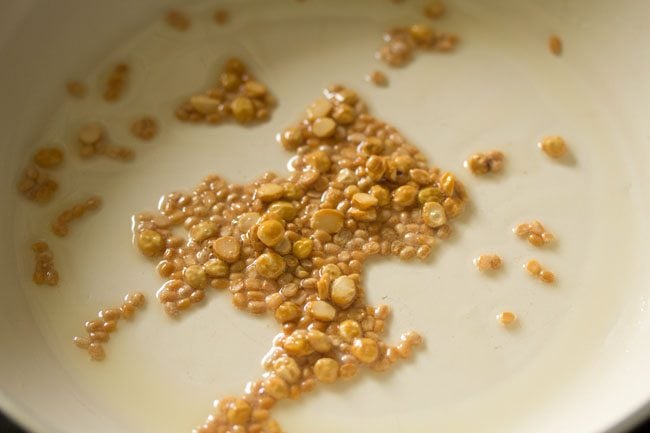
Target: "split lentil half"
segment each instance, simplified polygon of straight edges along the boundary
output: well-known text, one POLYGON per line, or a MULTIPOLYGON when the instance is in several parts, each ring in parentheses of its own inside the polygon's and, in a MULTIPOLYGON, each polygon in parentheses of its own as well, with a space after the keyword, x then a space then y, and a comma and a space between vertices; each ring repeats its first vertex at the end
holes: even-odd
POLYGON ((144 212, 134 216, 134 243, 144 255, 157 261, 156 271, 166 280, 156 295, 168 314, 176 317, 211 295, 214 290, 230 294, 234 307, 256 315, 269 314, 278 324, 280 332, 262 363, 266 374, 247 385, 246 393, 238 397, 226 397, 215 403, 215 412, 195 432, 278 432, 280 427, 268 415, 275 402, 309 393, 318 384, 351 378, 364 368, 383 372, 400 359, 407 358, 423 340, 416 332, 406 332, 394 346, 382 340, 390 310, 387 305, 372 306, 367 303, 362 279, 365 260, 372 256, 396 256, 404 260, 426 259, 442 238, 447 238, 451 230, 450 221, 462 213, 467 197, 462 183, 452 174, 430 166, 422 152, 410 143, 393 127, 371 116, 362 100, 350 89, 334 84, 308 107, 302 120, 277 135, 280 145, 296 154, 290 161, 290 175, 284 179, 271 172, 246 185, 230 184, 217 175, 208 176, 191 192, 172 192, 161 199, 158 212, 144 212), (176 228, 185 228, 186 236, 180 235, 176 228))
POLYGON ((239 123, 246 124, 268 120, 276 104, 275 98, 269 91, 266 85, 256 80, 242 61, 236 58, 227 60, 219 76, 216 84, 207 91, 192 96, 176 110, 176 116, 180 121, 195 122, 205 122, 217 124, 229 119, 233 119, 239 123))

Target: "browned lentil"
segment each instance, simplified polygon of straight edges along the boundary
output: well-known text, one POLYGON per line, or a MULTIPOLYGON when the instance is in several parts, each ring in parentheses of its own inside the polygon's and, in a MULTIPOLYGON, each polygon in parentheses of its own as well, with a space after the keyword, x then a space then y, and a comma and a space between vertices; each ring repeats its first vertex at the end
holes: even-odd
POLYGON ((539 220, 535 220, 529 223, 522 223, 513 228, 513 232, 518 236, 527 240, 532 245, 536 247, 540 247, 546 244, 553 242, 555 238, 554 234, 546 230, 546 229, 539 220))
POLYGON ((116 331, 119 320, 123 319, 130 319, 137 309, 141 308, 144 304, 145 298, 143 294, 139 292, 131 292, 124 296, 122 305, 119 307, 100 310, 97 315, 98 318, 85 322, 85 330, 89 336, 75 336, 72 342, 78 347, 88 351, 92 361, 102 361, 105 357, 105 352, 103 344, 109 341, 111 333, 116 331))
MULTIPOLYGON (((269 172, 247 185, 230 184, 218 176, 208 176, 194 191, 169 193, 160 201, 159 213, 142 212, 134 217, 134 243, 143 254, 158 261, 157 270, 166 281, 156 295, 169 316, 179 315, 208 296, 211 287, 229 293, 234 306, 253 314, 271 314, 282 329, 262 363, 266 372, 261 379, 251 382, 244 396, 223 398, 216 403, 214 414, 196 432, 250 431, 269 432, 280 430, 267 412, 276 401, 298 397, 312 390, 317 383, 330 383, 355 376, 363 367, 382 372, 399 359, 409 357, 422 338, 414 332, 405 333, 394 347, 381 340, 389 313, 389 306, 367 306, 361 275, 366 258, 374 254, 393 255, 405 260, 426 259, 435 243, 449 235, 449 221, 462 212, 466 194, 462 185, 453 174, 428 166, 424 155, 391 126, 371 116, 355 91, 335 84, 308 107, 302 120, 277 135, 281 145, 297 154, 291 161, 292 172, 286 179, 269 172), (187 241, 171 232, 181 225, 188 233, 187 241)), ((233 88, 240 86, 235 73, 220 80, 233 88)), ((228 65, 230 73, 245 70, 241 62, 228 65)))
POLYGON ((556 35, 551 35, 548 40, 548 46, 551 53, 557 56, 561 55, 563 47, 563 44, 561 39, 556 35))
POLYGON ((47 174, 35 167, 30 167, 25 170, 17 187, 18 191, 28 199, 38 203, 46 203, 50 201, 58 189, 59 187, 58 183, 47 174))
POLYGON ((565 140, 560 136, 555 135, 544 137, 538 144, 539 148, 550 157, 556 159, 560 158, 567 154, 568 148, 565 140))
POLYGON ((376 70, 369 73, 366 77, 366 81, 367 81, 377 86, 384 87, 388 86, 388 78, 385 73, 384 73, 380 71, 376 70))
POLYGON ((68 224, 74 220, 80 218, 88 211, 97 210, 101 204, 101 198, 97 196, 93 196, 66 209, 59 214, 52 225, 52 231, 57 235, 63 237, 69 235, 69 229, 68 224))
POLYGON ((481 175, 493 172, 499 172, 502 170, 504 161, 504 156, 502 152, 494 150, 484 153, 476 153, 470 156, 464 163, 464 167, 468 169, 472 173, 476 175, 481 175))
POLYGON ((176 111, 176 116, 179 120, 189 122, 207 122, 213 124, 217 124, 229 119, 233 119, 239 123, 246 124, 268 120, 276 104, 275 98, 269 91, 266 85, 256 80, 247 67, 240 59, 230 58, 224 65, 215 86, 205 92, 194 95, 180 105, 176 111))
POLYGON ((189 29, 191 25, 191 22, 188 16, 182 11, 173 9, 168 11, 165 16, 165 21, 168 25, 176 30, 181 31, 185 31, 189 29))
POLYGON ((134 136, 143 140, 148 141, 152 139, 157 135, 159 127, 157 121, 152 117, 148 116, 144 116, 135 120, 131 125, 130 131, 134 136))
POLYGON ((407 27, 396 27, 389 30, 384 34, 384 44, 380 47, 376 53, 376 58, 393 67, 403 66, 411 61, 416 51, 424 51, 447 52, 452 51, 458 43, 459 39, 457 35, 437 32, 427 24, 414 24, 407 27))
POLYGON ((106 80, 103 95, 104 100, 111 102, 121 99, 128 83, 128 79, 130 68, 126 63, 119 63, 113 67, 106 80))
POLYGON ((86 85, 79 81, 71 80, 66 83, 65 87, 68 94, 72 97, 77 99, 81 99, 85 97, 87 90, 86 85))
POLYGON ((32 250, 35 255, 35 269, 33 275, 33 282, 39 285, 46 284, 52 286, 58 285, 59 279, 59 275, 57 270, 54 268, 53 255, 47 243, 43 241, 37 241, 32 246, 32 250))
POLYGON ((501 257, 495 254, 484 254, 474 259, 473 263, 479 271, 497 270, 501 268, 503 263, 501 257))
POLYGON ((543 282, 550 284, 555 282, 555 277, 554 273, 543 267, 538 261, 533 259, 528 261, 524 266, 524 268, 529 274, 538 278, 543 282))

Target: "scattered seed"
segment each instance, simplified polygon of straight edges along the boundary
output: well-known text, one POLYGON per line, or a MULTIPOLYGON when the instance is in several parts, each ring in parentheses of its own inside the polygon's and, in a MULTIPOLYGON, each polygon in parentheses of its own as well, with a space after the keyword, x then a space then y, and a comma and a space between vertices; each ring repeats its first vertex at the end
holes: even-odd
POLYGON ((377 86, 384 87, 388 86, 388 77, 383 72, 376 70, 369 73, 366 77, 366 81, 370 82, 377 86))
POLYGON ((530 260, 524 265, 524 269, 531 275, 537 277, 542 281, 549 284, 555 282, 555 275, 550 271, 546 269, 536 260, 530 260))
POLYGON ((540 247, 551 242, 555 241, 555 237, 553 233, 547 231, 540 221, 535 220, 529 223, 522 223, 513 228, 513 232, 519 237, 527 239, 530 244, 536 247, 540 247))
POLYGON ((39 241, 32 245, 32 249, 35 255, 35 269, 33 275, 33 280, 35 284, 42 285, 46 284, 52 286, 56 286, 59 281, 59 275, 57 270, 54 268, 53 255, 47 243, 43 241, 39 241))
POLYGON ((498 151, 492 151, 485 153, 477 153, 470 156, 464 163, 464 167, 474 174, 477 175, 481 175, 493 172, 499 172, 503 169, 504 156, 502 152, 498 151))
POLYGON ((423 10, 423 14, 428 18, 432 19, 432 20, 441 18, 446 12, 446 8, 443 3, 439 1, 435 1, 426 5, 423 10))
POLYGON ((563 157, 568 151, 568 149, 565 141, 562 137, 558 136, 547 136, 540 141, 538 145, 540 149, 550 157, 556 159, 563 157))
POLYGON ((447 52, 452 51, 458 43, 459 39, 456 35, 437 32, 427 24, 415 24, 409 27, 398 27, 391 29, 384 34, 384 43, 379 49, 376 54, 377 58, 390 66, 397 67, 405 65, 411 61, 416 51, 424 51, 447 52))
POLYGON ((69 229, 68 224, 74 220, 82 217, 88 210, 97 210, 101 204, 101 200, 98 196, 93 196, 68 208, 61 212, 52 224, 52 231, 57 235, 63 237, 69 235, 69 229))
POLYGON ((227 10, 223 9, 220 9, 215 11, 213 18, 216 23, 221 26, 226 25, 230 20, 230 14, 227 10))
POLYGON ((561 55, 563 47, 563 44, 561 39, 556 35, 551 35, 549 38, 548 42, 548 46, 551 53, 557 56, 561 55))
POLYGON ((513 313, 509 311, 506 311, 499 313, 496 318, 501 324, 506 326, 512 324, 517 320, 517 316, 513 313))
POLYGON ((474 264, 477 268, 481 272, 489 270, 499 270, 502 266, 502 258, 495 254, 483 254, 473 260, 474 264))
POLYGON ((128 65, 124 63, 120 63, 115 66, 108 75, 103 92, 103 97, 106 101, 111 102, 119 100, 123 95, 128 84, 129 72, 130 69, 128 65))

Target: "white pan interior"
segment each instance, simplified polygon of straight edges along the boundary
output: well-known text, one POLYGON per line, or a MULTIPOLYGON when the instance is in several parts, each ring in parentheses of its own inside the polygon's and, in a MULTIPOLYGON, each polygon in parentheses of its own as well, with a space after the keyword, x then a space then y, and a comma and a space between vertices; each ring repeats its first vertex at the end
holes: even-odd
POLYGON ((7 0, 0 3, 0 240, 0 407, 24 425, 40 433, 189 431, 210 413, 212 399, 242 390, 245 383, 261 374, 259 363, 276 329, 270 319, 254 319, 233 309, 225 295, 213 294, 205 306, 175 322, 166 317, 153 296, 160 282, 151 263, 139 257, 130 244, 130 215, 155 206, 161 193, 192 187, 204 174, 217 173, 242 182, 269 168, 284 173, 287 156, 273 140, 275 132, 290 124, 327 83, 341 82, 359 90, 377 116, 395 125, 430 156, 433 163, 455 172, 467 183, 473 203, 471 213, 458 224, 457 235, 426 264, 402 264, 390 259, 369 267, 366 282, 372 303, 383 299, 394 307, 390 338, 409 328, 420 330, 427 344, 412 360, 383 375, 366 373, 347 385, 324 386, 301 402, 282 405, 276 415, 287 432, 373 431, 534 432, 617 432, 648 412, 642 408, 650 399, 650 273, 648 264, 650 169, 650 27, 650 3, 631 0, 615 2, 587 0, 509 1, 449 0, 449 16, 435 25, 459 33, 464 42, 453 56, 423 55, 403 70, 389 70, 390 87, 378 90, 363 81, 363 75, 382 66, 372 56, 387 25, 422 21, 420 2, 314 0, 203 2, 186 8, 195 19, 191 31, 181 34, 164 27, 160 19, 168 1, 7 0), (171 112, 180 99, 210 82, 220 61, 232 54, 243 57, 281 100, 271 122, 254 128, 190 126, 175 121, 171 112), (84 321, 134 288, 150 297, 145 311, 111 338, 105 363, 92 363, 71 342, 84 321), (40 208, 19 198, 14 187, 32 149, 55 141, 69 150, 66 164, 56 175, 63 187, 54 205, 40 208), (71 137, 75 127, 87 119, 102 119, 118 142, 138 148, 134 163, 83 163, 74 156, 71 137), (54 239, 47 226, 59 209, 92 192, 102 195, 106 206, 98 213, 78 223, 69 239, 54 239), (114 106, 101 103, 95 89, 107 64, 126 59, 135 70, 127 98, 114 106), (51 242, 63 282, 55 289, 33 286, 30 241, 43 237, 51 242), (508 167, 502 178, 478 181, 460 166, 469 153, 496 147, 507 153, 508 167), (560 240, 555 248, 537 252, 509 232, 514 223, 534 218, 544 220, 560 240), (547 160, 534 145, 541 136, 558 133, 568 138, 574 158, 563 165, 547 160), (127 122, 138 114, 153 114, 162 121, 162 134, 151 143, 139 144, 128 134, 127 122), (494 249, 507 260, 504 273, 487 279, 473 269, 472 257, 494 249), (549 289, 524 274, 520 264, 535 256, 557 273, 559 282, 549 289), (95 92, 84 102, 68 101, 63 92, 64 81, 82 77, 95 92), (518 312, 522 325, 509 332, 496 324, 493 316, 504 308, 518 312), (209 22, 217 4, 225 4, 232 11, 232 23, 221 30, 209 22), (550 33, 560 34, 566 45, 561 58, 551 56, 545 43, 550 33))

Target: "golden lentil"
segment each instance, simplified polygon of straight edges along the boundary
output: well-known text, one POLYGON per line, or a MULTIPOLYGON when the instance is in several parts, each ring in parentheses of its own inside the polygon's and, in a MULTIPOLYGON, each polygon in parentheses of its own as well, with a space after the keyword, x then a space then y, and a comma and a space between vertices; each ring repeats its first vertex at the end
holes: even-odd
POLYGON ((496 270, 500 269, 502 266, 502 258, 495 254, 483 254, 473 260, 474 264, 479 271, 496 270))
POLYGON ((528 261, 524 266, 524 268, 529 274, 538 278, 543 282, 550 284, 555 282, 555 277, 554 273, 544 268, 538 261, 533 259, 528 261))
POLYGON ((504 156, 502 152, 494 150, 486 153, 476 153, 470 156, 464 163, 464 167, 468 169, 472 173, 476 175, 481 175, 493 172, 499 172, 503 169, 504 156))
POLYGON ((512 324, 517 320, 517 316, 512 312, 508 311, 504 311, 504 312, 499 313, 496 318, 503 325, 507 326, 512 324))
MULTIPOLYGON (((297 154, 291 161, 292 172, 285 180, 270 172, 247 185, 231 185, 218 176, 209 176, 191 193, 170 193, 160 201, 159 214, 143 213, 134 216, 134 239, 143 254, 158 258, 157 270, 166 281, 156 295, 169 316, 180 315, 205 298, 208 286, 230 294, 234 306, 253 314, 272 314, 282 329, 262 363, 266 374, 249 385, 247 393, 240 397, 228 397, 216 402, 214 413, 198 432, 232 431, 261 432, 281 431, 268 412, 277 400, 300 397, 318 384, 355 376, 363 367, 382 372, 399 359, 409 357, 422 338, 414 333, 404 333, 395 347, 379 340, 385 330, 389 310, 388 306, 368 307, 360 277, 366 257, 377 254, 397 256, 404 260, 427 257, 438 240, 449 236, 450 227, 446 220, 461 213, 466 196, 462 184, 451 174, 427 165, 425 156, 403 138, 395 128, 368 115, 364 102, 351 90, 337 85, 325 89, 324 96, 310 105, 300 121, 277 135, 278 143, 297 154), (179 226, 189 233, 187 241, 171 232, 179 226)), ((243 64, 235 60, 227 65, 219 83, 223 90, 241 88, 243 64)), ((247 85, 245 98, 252 98, 266 89, 262 86, 247 85)), ((218 105, 199 100, 200 110, 218 112, 218 105)), ((418 40, 428 37, 426 28, 409 29, 418 40)), ((127 304, 119 308, 123 318, 131 316, 135 308, 127 304)))
POLYGON ((64 156, 62 149, 51 147, 46 148, 41 148, 34 154, 33 159, 34 163, 43 168, 50 168, 58 166, 63 162, 64 156))
POLYGON ((97 210, 101 204, 101 198, 94 196, 76 204, 60 213, 52 224, 52 231, 57 235, 62 237, 68 235, 69 231, 68 224, 74 220, 80 218, 88 211, 93 210, 97 210))
POLYGON ((46 284, 52 286, 58 285, 59 279, 59 275, 57 270, 54 268, 53 255, 47 243, 43 241, 39 241, 32 244, 32 250, 35 255, 35 269, 33 275, 33 282, 39 285, 46 284))
POLYGON ((546 230, 546 229, 539 220, 535 220, 529 223, 522 223, 513 228, 513 232, 518 236, 527 240, 532 245, 536 247, 540 247, 546 244, 553 242, 555 238, 554 234, 546 230))
POLYGON ((59 187, 58 183, 36 167, 29 167, 24 172, 20 181, 17 186, 18 191, 28 199, 37 203, 46 203, 50 201, 58 189, 59 187))
POLYGON ((365 77, 367 81, 377 86, 382 87, 386 87, 388 84, 388 78, 385 73, 381 72, 382 71, 375 70, 370 73, 365 77))
POLYGON ((102 361, 105 357, 105 352, 103 344, 110 340, 110 334, 116 331, 118 321, 122 318, 129 319, 136 310, 143 306, 145 299, 143 294, 139 292, 132 292, 124 296, 122 305, 118 308, 113 308, 101 310, 97 313, 98 319, 86 322, 85 327, 88 337, 75 336, 72 341, 76 346, 87 351, 92 361, 102 361))
POLYGON ((275 98, 264 84, 256 80, 241 60, 232 57, 224 65, 215 86, 204 92, 192 96, 178 107, 176 111, 176 116, 179 120, 189 122, 207 122, 213 124, 219 124, 229 119, 233 119, 238 122, 244 124, 268 120, 271 112, 276 104, 275 98))
POLYGON ((538 145, 540 149, 550 157, 556 159, 563 157, 568 151, 568 149, 565 140, 560 136, 554 135, 556 136, 546 136, 540 141, 538 145))

